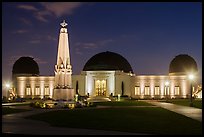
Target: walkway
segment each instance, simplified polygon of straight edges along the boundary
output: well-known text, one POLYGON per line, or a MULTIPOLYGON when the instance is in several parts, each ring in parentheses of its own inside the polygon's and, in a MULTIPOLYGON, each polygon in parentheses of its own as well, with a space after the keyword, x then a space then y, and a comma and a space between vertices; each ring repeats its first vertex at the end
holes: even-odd
POLYGON ((170 103, 161 102, 154 100, 144 100, 144 101, 160 107, 164 108, 169 110, 183 115, 191 118, 202 122, 202 109, 197 108, 193 107, 183 106, 170 103))

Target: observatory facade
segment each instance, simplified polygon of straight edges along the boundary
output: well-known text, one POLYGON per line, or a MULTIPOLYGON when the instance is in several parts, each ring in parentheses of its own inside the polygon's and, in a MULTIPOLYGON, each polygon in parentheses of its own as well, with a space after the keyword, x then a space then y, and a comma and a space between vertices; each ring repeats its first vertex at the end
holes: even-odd
MULTIPOLYGON (((138 99, 149 99, 156 98, 154 99, 169 98, 189 98, 190 94, 190 82, 188 78, 188 74, 193 72, 195 75, 198 70, 196 62, 191 56, 184 54, 178 55, 170 62, 169 69, 169 73, 165 75, 138 75, 134 73, 130 64, 122 55, 108 51, 99 53, 90 58, 85 64, 83 69, 79 75, 72 75, 72 66, 70 60, 68 31, 66 22, 64 21, 61 25, 59 37, 57 60, 55 67, 55 76, 39 76, 39 69, 37 63, 32 58, 24 57, 24 63, 22 63, 22 58, 16 61, 13 67, 13 75, 14 91, 17 97, 24 98, 51 98, 55 100, 63 99, 64 100, 73 100, 75 95, 86 96, 90 98, 99 97, 104 97, 108 98, 114 96, 126 96, 138 99), (29 68, 26 68, 25 61, 33 67, 29 68)), ((193 90, 196 90, 196 83, 195 81, 193 90)))

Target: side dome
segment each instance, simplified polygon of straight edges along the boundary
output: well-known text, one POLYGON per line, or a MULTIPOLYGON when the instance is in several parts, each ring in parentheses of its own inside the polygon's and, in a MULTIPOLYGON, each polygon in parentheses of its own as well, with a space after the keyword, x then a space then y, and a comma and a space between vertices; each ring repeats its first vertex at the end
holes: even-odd
POLYGON ((102 52, 95 55, 88 60, 83 69, 83 71, 92 71, 109 70, 120 70, 124 72, 129 73, 129 72, 133 73, 132 67, 131 66, 127 60, 122 56, 116 53, 107 51, 108 52, 102 52))
POLYGON ((40 71, 39 73, 39 68, 37 63, 35 63, 37 62, 32 59, 34 58, 28 57, 21 57, 14 63, 12 71, 12 74, 26 74, 39 75, 40 71))
POLYGON ((198 72, 197 64, 195 60, 190 56, 186 54, 179 54, 181 55, 177 55, 171 62, 169 68, 169 73, 177 73, 186 74, 190 72, 198 72))

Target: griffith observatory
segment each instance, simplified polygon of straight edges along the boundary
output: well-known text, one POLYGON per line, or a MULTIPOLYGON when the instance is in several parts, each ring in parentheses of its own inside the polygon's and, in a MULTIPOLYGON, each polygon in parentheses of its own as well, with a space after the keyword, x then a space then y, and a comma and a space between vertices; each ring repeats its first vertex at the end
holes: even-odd
POLYGON ((49 98, 55 100, 74 100, 75 95, 86 96, 90 98, 110 98, 114 96, 126 96, 131 98, 140 99, 184 98, 190 98, 191 87, 193 91, 193 96, 195 96, 198 91, 198 84, 196 81, 192 84, 188 77, 189 73, 197 74, 198 70, 196 61, 190 56, 186 54, 182 54, 175 56, 169 64, 168 75, 140 75, 134 73, 130 63, 120 54, 108 51, 99 53, 97 53, 86 62, 80 74, 74 75, 72 73, 72 66, 70 60, 70 55, 69 34, 67 28, 67 23, 64 21, 60 24, 61 26, 59 34, 58 49, 56 57, 57 61, 54 67, 54 76, 41 76, 38 65, 31 57, 21 57, 14 63, 12 71, 13 88, 12 93, 14 96, 22 98, 49 98))

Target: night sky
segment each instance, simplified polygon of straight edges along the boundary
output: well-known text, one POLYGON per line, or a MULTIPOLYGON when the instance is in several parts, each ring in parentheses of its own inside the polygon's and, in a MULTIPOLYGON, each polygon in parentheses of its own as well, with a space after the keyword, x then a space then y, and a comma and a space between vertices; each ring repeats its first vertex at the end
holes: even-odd
POLYGON ((71 62, 73 70, 73 74, 79 74, 88 60, 94 55, 100 52, 110 51, 118 53, 127 59, 131 65, 136 75, 145 74, 165 75, 168 74, 169 64, 174 57, 180 54, 188 54, 196 60, 201 78, 202 80, 202 32, 202 3, 197 2, 173 2, 152 2, 134 2, 130 3, 122 2, 113 3, 109 2, 85 3, 64 2, 57 3, 23 2, 10 3, 2 3, 2 81, 11 81, 13 63, 22 56, 31 56, 38 63, 40 71, 40 75, 50 75, 54 76, 54 65, 56 64, 57 56, 58 40, 60 28, 60 23, 65 19, 68 24, 68 29, 70 46, 71 62))

